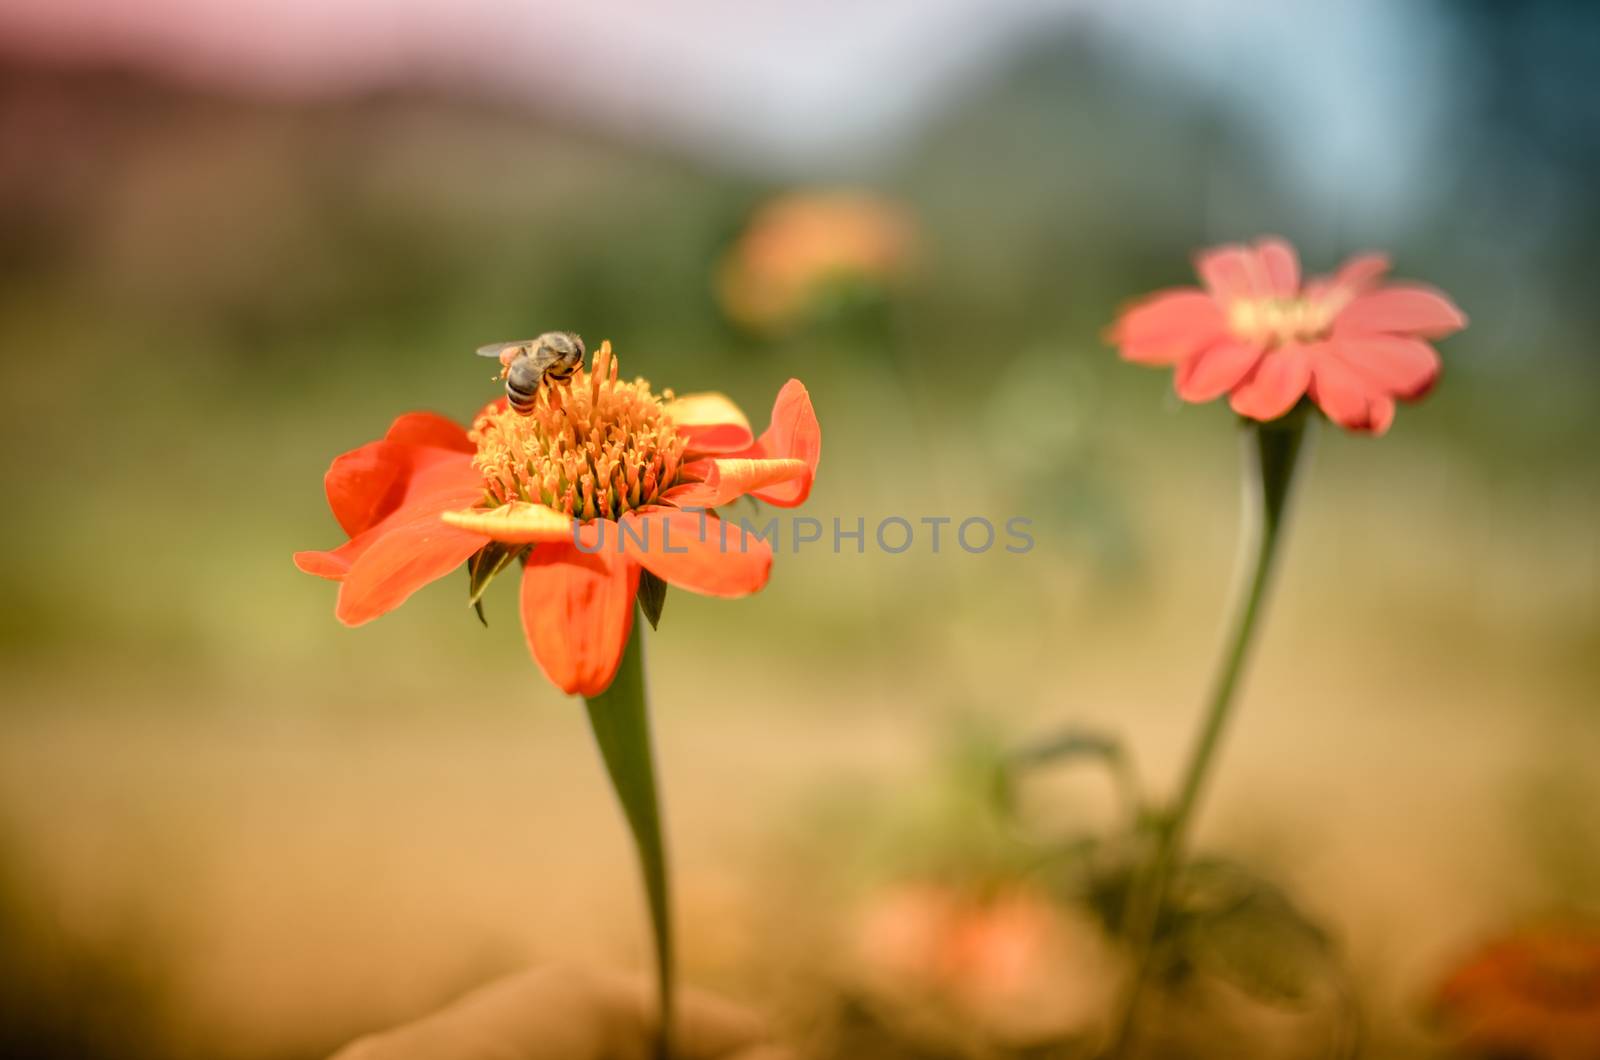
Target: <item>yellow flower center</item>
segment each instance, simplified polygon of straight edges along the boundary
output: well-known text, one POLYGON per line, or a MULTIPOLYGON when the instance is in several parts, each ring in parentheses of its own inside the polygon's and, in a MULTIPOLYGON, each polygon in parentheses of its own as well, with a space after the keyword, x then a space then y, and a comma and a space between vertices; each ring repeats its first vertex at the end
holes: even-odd
POLYGON ((1325 337, 1335 315, 1330 306, 1324 303, 1303 298, 1285 299, 1241 299, 1228 306, 1228 329, 1237 337, 1249 341, 1275 345, 1291 342, 1309 342, 1325 337))
POLYGON ((619 381, 617 362, 607 341, 594 354, 592 371, 578 370, 568 383, 546 383, 529 416, 508 408, 480 414, 468 437, 478 446, 474 464, 481 472, 492 504, 516 501, 541 503, 582 520, 618 517, 625 512, 658 501, 660 494, 675 483, 682 467, 685 444, 662 405, 673 398, 670 390, 654 396, 647 380, 619 381))

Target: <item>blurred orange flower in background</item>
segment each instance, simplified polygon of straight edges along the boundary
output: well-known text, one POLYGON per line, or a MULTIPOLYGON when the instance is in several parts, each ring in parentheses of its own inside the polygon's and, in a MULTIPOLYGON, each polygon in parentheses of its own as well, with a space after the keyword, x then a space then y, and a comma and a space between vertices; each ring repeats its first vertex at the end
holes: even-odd
POLYGON ((1434 1013, 1459 1056, 1529 1060, 1595 1060, 1600 1057, 1600 926, 1593 923, 1546 923, 1498 938, 1483 946, 1448 974, 1434 997, 1434 1013))
POLYGON ((594 697, 611 683, 629 636, 642 570, 688 591, 727 598, 755 592, 768 580, 773 553, 767 541, 720 521, 711 510, 746 494, 780 507, 796 507, 808 497, 820 453, 820 430, 805 386, 791 379, 777 396, 769 429, 756 439, 741 411, 722 394, 655 395, 646 380, 622 381, 608 342, 595 354, 593 370, 577 372, 569 386, 547 387, 532 414, 523 416, 496 400, 479 413, 470 431, 431 412, 399 416, 384 438, 337 457, 324 478, 329 505, 350 540, 333 550, 296 553, 300 570, 341 582, 335 615, 348 626, 361 625, 401 605, 413 592, 477 557, 498 567, 523 558, 520 611, 530 650, 550 680, 567 693, 594 697))
POLYGON ((910 262, 914 229, 906 212, 892 202, 859 191, 799 192, 775 198, 758 209, 721 262, 716 275, 716 290, 725 312, 736 323, 756 331, 779 332, 801 323, 831 285, 851 282, 886 288, 900 277, 910 262))
POLYGON ((1154 365, 1175 365, 1175 391, 1186 401, 1201 403, 1228 394, 1234 411, 1261 422, 1282 417, 1307 394, 1331 420, 1351 431, 1382 435, 1392 423, 1396 400, 1416 401, 1430 390, 1441 371, 1438 355, 1428 340, 1443 338, 1465 327, 1465 317, 1445 294, 1420 284, 1380 282, 1390 266, 1384 255, 1366 254, 1350 259, 1335 275, 1302 282, 1297 254, 1286 241, 1268 236, 1252 246, 1226 245, 1202 252, 1195 263, 1205 289, 1185 287, 1156 292, 1123 311, 1108 335, 1128 361, 1154 365))
POLYGON ((1086 1033, 1101 1015, 1115 981, 1114 968, 1098 934, 1086 923, 1073 919, 1041 893, 1018 883, 990 891, 924 882, 897 886, 874 897, 861 914, 857 935, 857 962, 867 992, 910 1022, 946 1024, 922 1030, 965 1037, 975 1031, 991 1040, 1020 1044, 1086 1033))

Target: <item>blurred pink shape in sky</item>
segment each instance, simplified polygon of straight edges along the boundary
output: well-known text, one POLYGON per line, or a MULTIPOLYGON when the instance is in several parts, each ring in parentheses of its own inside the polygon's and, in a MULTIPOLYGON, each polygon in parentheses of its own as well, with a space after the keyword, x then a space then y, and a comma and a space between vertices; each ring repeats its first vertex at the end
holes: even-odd
POLYGON ((248 91, 311 97, 416 83, 463 87, 534 103, 547 112, 597 122, 622 134, 659 139, 740 164, 811 178, 857 174, 888 158, 945 108, 1001 73, 1019 55, 1061 34, 1082 34, 1118 54, 1114 61, 1167 72, 1223 99, 1277 140, 1303 183, 1342 202, 1398 200, 1439 116, 1435 98, 1452 77, 1446 35, 1432 31, 1430 11, 1373 0, 1340 3, 1197 0, 784 0, 681 0, 670 5, 624 0, 8 0, 0 8, 0 47, 69 60, 119 63, 248 91))

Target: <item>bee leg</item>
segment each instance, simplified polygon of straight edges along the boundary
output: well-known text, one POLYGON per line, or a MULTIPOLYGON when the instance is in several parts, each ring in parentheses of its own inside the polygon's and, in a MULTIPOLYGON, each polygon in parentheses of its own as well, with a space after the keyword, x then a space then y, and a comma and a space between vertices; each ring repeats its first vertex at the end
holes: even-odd
POLYGON ((558 387, 552 385, 545 387, 545 398, 548 406, 560 411, 570 419, 570 413, 567 408, 564 396, 558 387))

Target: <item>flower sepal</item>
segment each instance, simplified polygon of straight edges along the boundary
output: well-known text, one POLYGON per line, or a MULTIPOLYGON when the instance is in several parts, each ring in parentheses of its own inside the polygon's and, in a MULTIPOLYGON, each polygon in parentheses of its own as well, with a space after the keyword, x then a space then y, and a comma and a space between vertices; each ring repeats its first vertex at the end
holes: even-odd
POLYGON ((658 630, 668 586, 665 580, 645 568, 640 573, 637 599, 641 612, 653 630, 658 630))
POLYGON ((480 622, 487 628, 487 621, 482 605, 482 597, 488 586, 497 575, 528 552, 528 546, 509 545, 498 541, 492 541, 472 556, 467 565, 469 580, 469 604, 474 610, 480 622))

